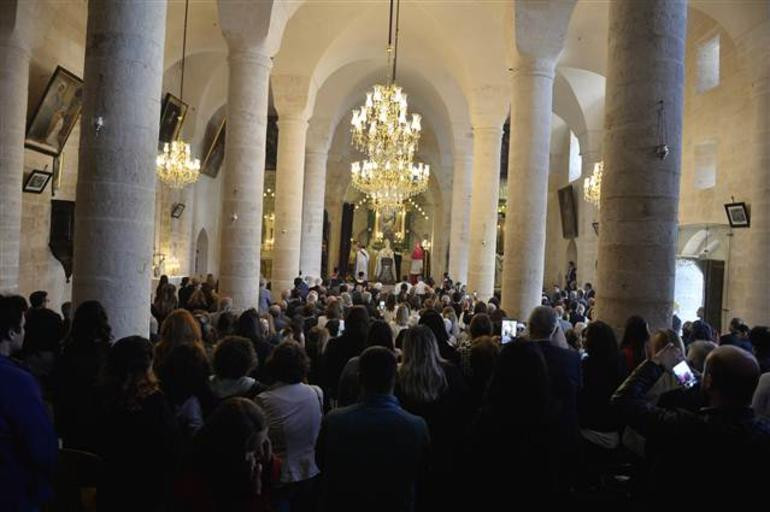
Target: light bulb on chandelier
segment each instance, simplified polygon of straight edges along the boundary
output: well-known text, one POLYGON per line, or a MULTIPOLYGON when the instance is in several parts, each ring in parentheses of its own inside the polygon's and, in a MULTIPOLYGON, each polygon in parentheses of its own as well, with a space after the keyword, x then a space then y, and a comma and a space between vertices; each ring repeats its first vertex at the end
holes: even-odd
POLYGON ((595 163, 592 175, 588 177, 584 180, 584 200, 598 208, 600 207, 601 189, 601 185, 604 166, 603 161, 595 163))

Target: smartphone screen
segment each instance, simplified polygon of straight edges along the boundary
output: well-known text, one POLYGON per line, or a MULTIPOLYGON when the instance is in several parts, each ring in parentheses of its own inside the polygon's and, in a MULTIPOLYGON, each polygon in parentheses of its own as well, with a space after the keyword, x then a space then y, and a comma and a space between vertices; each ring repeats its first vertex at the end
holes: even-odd
POLYGON ((501 343, 503 344, 507 343, 511 341, 516 338, 517 332, 517 321, 509 319, 502 319, 501 343))
POLYGON ((383 300, 382 299, 379 303, 379 308, 382 310, 386 309, 385 308, 385 301, 383 300))
POLYGON ((694 386, 697 380, 694 373, 690 368, 686 361, 682 361, 671 369, 677 380, 684 388, 688 389, 694 386))
POLYGON ((339 320, 338 335, 341 335, 344 331, 345 327, 345 323, 344 320, 339 320))

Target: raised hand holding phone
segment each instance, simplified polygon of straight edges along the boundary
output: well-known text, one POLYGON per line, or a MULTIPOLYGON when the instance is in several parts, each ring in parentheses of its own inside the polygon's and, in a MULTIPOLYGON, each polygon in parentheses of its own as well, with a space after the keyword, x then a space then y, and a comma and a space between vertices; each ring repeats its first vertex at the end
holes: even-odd
POLYGON ((670 342, 666 346, 652 357, 652 361, 662 366, 667 370, 670 371, 678 364, 684 360, 684 357, 681 351, 670 342))

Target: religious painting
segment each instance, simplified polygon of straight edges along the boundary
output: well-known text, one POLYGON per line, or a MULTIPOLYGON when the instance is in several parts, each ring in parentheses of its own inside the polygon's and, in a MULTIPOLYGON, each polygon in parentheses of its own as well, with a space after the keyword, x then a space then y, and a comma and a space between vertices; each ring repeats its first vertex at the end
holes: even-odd
POLYGON ((577 216, 575 204, 573 187, 570 185, 563 188, 558 191, 558 197, 560 209, 563 237, 566 239, 572 239, 578 237, 577 216))
POLYGON ((215 135, 203 162, 201 169, 202 173, 213 178, 216 178, 224 160, 225 152, 226 121, 223 119, 215 135))
POLYGON ((277 116, 268 116, 266 135, 266 141, 265 170, 273 170, 277 169, 278 130, 277 116))
POLYGON ((181 100, 170 93, 167 93, 164 99, 161 112, 159 135, 159 146, 162 147, 164 143, 169 143, 177 139, 189 106, 181 100))
POLYGON ((39 194, 43 192, 53 175, 52 172, 37 170, 33 170, 29 175, 24 183, 23 188, 24 192, 39 194))
POLYGON ((403 208, 397 209, 384 209, 375 211, 375 238, 383 240, 389 240, 393 246, 398 246, 403 240, 405 227, 404 223, 405 219, 405 212, 403 208))
POLYGON ((58 156, 62 151, 71 132, 79 118, 82 107, 83 81, 75 75, 58 65, 54 72, 27 128, 25 147, 53 156, 58 156))
POLYGON ((724 205, 730 226, 734 228, 748 228, 750 225, 750 216, 745 202, 737 202, 735 203, 729 203, 724 205))

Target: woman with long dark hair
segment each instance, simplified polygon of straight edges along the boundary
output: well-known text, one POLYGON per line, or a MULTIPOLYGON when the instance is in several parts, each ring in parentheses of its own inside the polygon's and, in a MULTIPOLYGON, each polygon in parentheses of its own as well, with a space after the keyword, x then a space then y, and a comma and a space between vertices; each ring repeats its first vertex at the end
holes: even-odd
POLYGON ((468 499, 475 509, 493 508, 515 496, 518 501, 522 495, 541 501, 551 497, 556 485, 556 458, 554 448, 560 442, 555 437, 558 418, 546 362, 538 346, 531 342, 515 342, 504 345, 498 356, 493 377, 490 382, 484 402, 472 428, 467 454, 466 466, 474 469, 468 472, 471 482, 466 482, 466 488, 471 489, 468 499))
POLYGON ((434 334, 439 350, 441 357, 450 362, 456 365, 460 365, 460 356, 456 349, 449 344, 450 337, 448 333, 442 315, 434 310, 429 310, 422 313, 418 324, 427 326, 434 334))
POLYGON ((110 348, 98 395, 100 418, 97 434, 98 444, 97 452, 103 459, 101 478, 97 496, 99 509, 113 511, 160 510, 164 508, 171 475, 177 463, 177 428, 173 413, 169 407, 152 370, 153 348, 147 339, 136 336, 120 339, 110 348))
POLYGON ((582 438, 586 441, 587 455, 600 457, 607 450, 611 450, 619 446, 622 425, 610 405, 610 398, 625 377, 624 365, 612 327, 603 322, 594 320, 583 331, 586 356, 582 361, 583 385, 578 394, 578 412, 582 438))
MULTIPOLYGON (((338 405, 341 407, 357 402, 360 397, 359 368, 359 355, 350 359, 345 366, 341 375, 338 390, 338 405)), ((382 320, 375 320, 370 326, 367 341, 367 348, 374 346, 381 346, 395 353, 394 340, 392 330, 386 321, 382 320)))
POLYGON ((69 335, 65 338, 62 353, 57 361, 52 375, 53 385, 53 398, 56 427, 65 447, 93 451, 97 418, 94 391, 112 338, 111 329, 106 312, 98 301, 85 301, 76 309, 69 335))
POLYGON ((193 449, 181 477, 174 485, 174 498, 171 510, 191 512, 213 512, 218 511, 241 512, 266 512, 271 510, 271 490, 279 476, 280 464, 273 456, 268 434, 268 423, 264 413, 253 401, 243 398, 230 398, 220 405, 194 440, 193 449))
POLYGON ((649 349, 650 334, 647 322, 640 316, 635 315, 628 318, 625 328, 624 334, 620 346, 628 372, 632 371, 647 358, 649 349))
POLYGON ((252 343, 256 352, 258 361, 258 366, 252 373, 253 377, 262 382, 267 382, 267 376, 264 370, 264 364, 275 346, 265 340, 265 333, 258 313, 255 308, 250 308, 242 313, 238 319, 235 330, 236 335, 249 339, 252 343))

